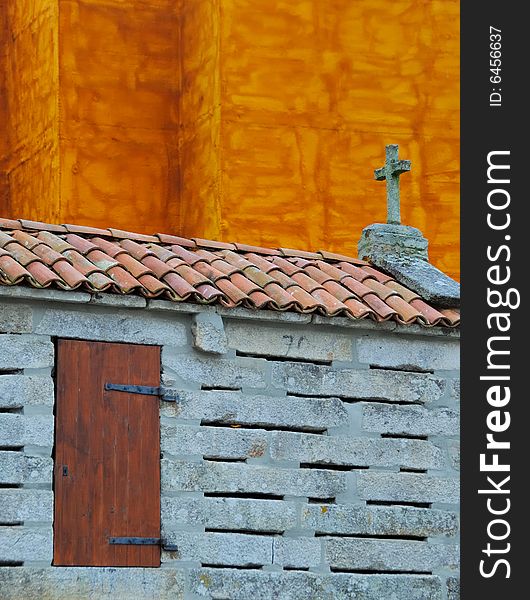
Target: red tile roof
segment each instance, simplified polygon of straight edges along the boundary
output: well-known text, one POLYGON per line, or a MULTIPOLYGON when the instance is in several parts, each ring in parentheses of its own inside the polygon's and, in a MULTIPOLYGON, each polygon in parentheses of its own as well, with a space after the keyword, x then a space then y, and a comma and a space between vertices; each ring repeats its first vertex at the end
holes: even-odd
POLYGON ((403 324, 417 323, 424 326, 457 327, 460 321, 459 311, 454 309, 438 309, 425 302, 415 293, 365 261, 324 251, 311 252, 280 248, 276 250, 236 243, 217 242, 195 238, 191 240, 165 234, 143 235, 112 229, 106 230, 74 225, 54 225, 24 220, 0 219, 0 286, 27 285, 35 288, 54 287, 69 290, 141 295, 147 298, 159 298, 179 302, 218 303, 227 307, 243 306, 247 308, 322 314, 328 316, 345 316, 355 319, 367 318, 377 321, 393 320, 403 324))

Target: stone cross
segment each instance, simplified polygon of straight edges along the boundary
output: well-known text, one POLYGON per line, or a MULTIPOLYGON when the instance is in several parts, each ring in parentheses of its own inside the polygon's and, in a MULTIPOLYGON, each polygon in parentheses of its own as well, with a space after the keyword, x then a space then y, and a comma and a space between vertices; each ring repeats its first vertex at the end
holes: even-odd
POLYGON ((408 160, 398 160, 398 144, 386 145, 386 158, 384 166, 374 171, 374 178, 377 180, 386 180, 387 202, 387 223, 394 224, 400 224, 400 199, 399 176, 403 173, 411 170, 411 162, 408 160))

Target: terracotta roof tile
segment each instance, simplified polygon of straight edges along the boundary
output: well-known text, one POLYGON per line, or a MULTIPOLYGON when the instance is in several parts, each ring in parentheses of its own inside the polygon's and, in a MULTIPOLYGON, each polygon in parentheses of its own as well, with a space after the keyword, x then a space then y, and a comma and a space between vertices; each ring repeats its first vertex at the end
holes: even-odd
POLYGON ((440 311, 441 313, 445 318, 450 326, 455 326, 460 324, 460 314, 458 311, 451 309, 441 309, 440 311))
POLYGON ((157 244, 148 244, 147 248, 149 248, 158 258, 164 262, 166 262, 173 258, 179 258, 177 254, 172 250, 180 247, 173 245, 171 249, 165 248, 157 244))
POLYGON ((320 288, 312 291, 312 296, 316 298, 322 305, 323 313, 329 316, 333 316, 340 313, 345 308, 344 304, 325 289, 320 288))
POLYGON ((130 232, 112 228, 109 227, 107 235, 110 235, 115 238, 122 239, 129 239, 140 242, 152 242, 156 243, 159 241, 158 238, 152 235, 146 235, 138 233, 130 232))
POLYGON ((205 300, 210 301, 218 297, 222 297, 223 293, 219 290, 212 286, 208 284, 201 284, 197 286, 197 290, 205 300))
POLYGON ((249 261, 254 265, 266 273, 268 273, 273 270, 278 270, 278 266, 269 260, 265 257, 260 256, 254 253, 245 254, 245 258, 249 261))
POLYGON ((338 265, 340 269, 344 271, 350 275, 355 279, 361 282, 371 276, 366 271, 354 265, 347 263, 343 262, 338 265))
POLYGON ((211 283, 209 279, 188 265, 182 265, 177 267, 176 267, 175 271, 188 282, 188 283, 194 287, 204 284, 209 284, 211 283))
POLYGON ((273 264, 277 266, 288 275, 292 278, 292 275, 296 273, 303 272, 302 268, 288 261, 282 257, 276 256, 272 258, 273 264))
POLYGON ((380 271, 378 271, 370 266, 363 266, 361 270, 368 274, 371 277, 375 279, 380 283, 384 284, 388 282, 393 281, 392 277, 380 271))
POLYGON ((308 292, 299 286, 295 285, 288 288, 289 293, 290 293, 300 306, 303 312, 311 312, 317 309, 321 306, 321 302, 313 296, 308 292))
MULTIPOLYGON (((171 248, 174 257, 180 258, 184 262, 188 264, 193 266, 197 262, 204 259, 197 253, 189 251, 189 250, 178 245, 173 245, 171 248)), ((159 257, 163 260, 169 260, 162 257, 163 256, 159 254, 159 257)))
POLYGON ((23 227, 22 226, 19 221, 9 219, 1 218, 0 219, 0 228, 3 229, 20 229, 23 227))
POLYGON ((322 289, 322 285, 313 279, 305 273, 299 272, 301 273, 296 273, 292 275, 292 279, 301 287, 305 290, 310 293, 317 289, 322 289))
POLYGON ((97 249, 97 246, 88 239, 80 236, 76 234, 67 234, 65 240, 84 255, 92 250, 97 249))
POLYGON ((121 240, 119 245, 123 248, 137 260, 142 260, 146 256, 154 256, 155 254, 152 250, 138 243, 131 240, 121 240))
POLYGON ((285 310, 291 307, 297 303, 296 299, 279 285, 277 282, 273 282, 266 285, 264 289, 264 293, 269 296, 280 309, 285 310))
POLYGON ((6 245, 16 241, 13 237, 2 231, 0 231, 0 248, 2 248, 6 245))
POLYGON ((221 253, 221 254, 225 261, 241 270, 242 270, 248 267, 254 267, 255 265, 244 256, 231 251, 225 251, 221 253))
POLYGON ((355 299, 348 299, 344 301, 345 306, 346 305, 353 316, 360 319, 370 316, 375 317, 375 313, 372 309, 355 299))
POLYGON ((23 229, 36 230, 38 231, 43 230, 52 232, 63 233, 66 231, 65 227, 62 225, 54 225, 41 222, 21 219, 18 221, 23 229))
POLYGON ((100 271, 98 267, 91 262, 79 252, 76 250, 67 250, 62 253, 69 261, 82 275, 87 276, 92 273, 100 271))
POLYGON ((68 249, 72 249, 73 246, 63 239, 59 237, 54 234, 47 231, 42 231, 37 234, 37 239, 53 249, 61 253, 68 249))
POLYGON ((204 261, 208 263, 211 263, 219 258, 218 255, 203 248, 198 248, 193 252, 204 261))
POLYGON ((357 265, 366 265, 370 264, 365 261, 340 254, 335 253, 321 250, 317 253, 320 254, 323 259, 326 260, 351 263, 357 265))
POLYGON ((92 293, 102 291, 118 294, 134 294, 180 301, 221 304, 228 307, 242 305, 252 309, 288 310, 304 313, 316 312, 329 316, 341 315, 356 319, 368 318, 378 321, 392 319, 403 324, 417 323, 426 326, 457 327, 461 319, 457 309, 439 309, 429 304, 399 282, 364 261, 325 251, 317 253, 285 249, 276 250, 241 244, 231 244, 200 239, 190 240, 167 234, 150 236, 113 229, 108 230, 74 225, 57 226, 32 221, 0 219, 0 285, 29 285, 37 288, 51 286, 68 290, 85 289, 92 293))
POLYGON ((195 292, 195 288, 182 277, 178 274, 174 272, 171 272, 163 277, 163 281, 168 284, 173 291, 179 298, 183 299, 188 297, 195 292))
POLYGON ((386 285, 397 292, 404 300, 410 303, 413 299, 419 298, 419 295, 397 282, 395 281, 389 281, 386 285))
POLYGON ((116 259, 122 267, 124 267, 133 277, 138 278, 141 276, 148 274, 151 275, 153 274, 150 268, 130 255, 125 252, 123 252, 116 255, 116 259))
POLYGON ((41 262, 33 262, 27 265, 27 269, 35 280, 39 285, 39 287, 45 287, 49 286, 52 282, 60 282, 61 280, 59 276, 53 272, 41 262))
POLYGON ((25 267, 35 261, 39 262, 39 257, 29 250, 17 242, 13 241, 13 242, 8 243, 4 246, 4 250, 8 251, 15 260, 25 267))
MULTIPOLYGON (((172 266, 164 262, 155 256, 147 256, 142 259, 140 264, 145 268, 147 268, 150 272, 152 274, 159 278, 163 278, 165 275, 173 270, 172 266)), ((128 270, 134 275, 133 271, 130 269, 128 270)))
POLYGON ((210 248, 218 250, 236 250, 236 246, 232 243, 228 243, 219 241, 208 240, 200 238, 191 238, 196 244, 197 246, 205 248, 210 248))
POLYGON ((65 259, 63 258, 53 263, 53 269, 61 279, 58 284, 66 289, 75 289, 84 283, 90 281, 65 259))
POLYGON ((387 298, 386 301, 387 304, 396 311, 402 321, 407 324, 412 322, 419 317, 421 318, 422 316, 421 312, 419 311, 404 300, 404 299, 397 295, 394 295, 387 298))
POLYGON ((262 288, 270 284, 276 283, 275 279, 268 274, 260 270, 256 266, 251 265, 244 268, 243 272, 246 277, 258 285, 262 288))
POLYGON ((429 325, 435 325, 439 323, 444 320, 444 314, 432 307, 426 303, 421 299, 415 299, 410 302, 412 307, 416 309, 422 314, 429 325))
POLYGON ((109 256, 113 258, 120 254, 126 253, 126 250, 117 243, 106 240, 99 237, 95 237, 90 239, 95 245, 109 256))
POLYGON ((348 275, 341 281, 341 284, 354 293, 357 297, 362 299, 368 294, 374 293, 371 289, 359 281, 348 275))
POLYGON ((228 279, 223 278, 216 280, 216 285, 229 299, 234 305, 242 302, 248 299, 248 295, 244 293, 244 292, 228 279))
POLYGON ((228 263, 224 259, 219 258, 211 263, 215 268, 229 276, 235 273, 240 273, 242 270, 235 266, 228 263))
POLYGON ((44 244, 39 242, 37 246, 33 247, 33 253, 37 256, 41 258, 46 265, 51 266, 58 261, 67 259, 61 254, 48 246, 44 244))
POLYGON ((249 294, 250 300, 251 298, 253 308, 260 309, 268 308, 271 302, 271 298, 263 292, 259 291, 254 291, 249 294))
POLYGON ((104 274, 99 271, 91 273, 87 275, 87 279, 89 280, 91 289, 97 291, 104 291, 112 287, 113 287, 113 280, 108 277, 104 274))
POLYGON ((230 275, 230 281, 236 286, 240 289, 246 294, 249 295, 253 292, 257 291, 261 291, 261 287, 256 284, 248 279, 242 274, 238 272, 230 275))
POLYGON ((24 231, 19 230, 12 233, 12 238, 28 249, 31 250, 36 246, 42 243, 40 241, 37 237, 31 235, 24 231))
MULTIPOLYGON (((106 230, 88 226, 77 225, 73 224, 64 224, 63 227, 70 233, 95 235, 99 236, 103 235, 104 236, 109 236, 110 234, 109 230, 106 230)), ((47 231, 52 231, 48 229, 47 231)))
POLYGON ((121 266, 111 266, 106 270, 106 274, 111 277, 120 293, 124 293, 126 294, 137 288, 142 288, 142 284, 121 266))
POLYGON ((387 320, 398 313, 376 295, 374 292, 363 297, 363 303, 365 303, 371 308, 372 308, 376 315, 380 320, 387 320))
POLYGON ((308 259, 313 259, 317 260, 322 258, 321 254, 315 252, 311 252, 293 249, 287 248, 279 248, 280 253, 284 256, 287 257, 303 258, 308 259))
POLYGON ((153 297, 159 295, 165 291, 170 291, 170 288, 167 284, 148 273, 136 277, 141 284, 144 289, 141 290, 143 294, 149 297, 153 297))
POLYGON ((357 299, 358 296, 350 290, 339 283, 335 281, 328 281, 323 284, 324 289, 327 291, 340 301, 344 303, 347 299, 357 299))
POLYGON ((118 266, 119 262, 102 251, 98 249, 94 249, 86 252, 86 258, 96 266, 102 271, 107 272, 110 268, 118 266))
POLYGON ((289 292, 291 292, 291 287, 293 286, 300 287, 294 280, 278 268, 274 266, 273 270, 272 270, 267 273, 285 289, 289 289, 289 292))
POLYGON ((154 236, 158 238, 160 243, 165 244, 173 245, 177 245, 190 248, 196 248, 196 243, 189 239, 167 234, 158 233, 154 236))
POLYGON ((305 273, 318 283, 322 285, 326 282, 334 280, 332 276, 325 272, 318 269, 318 267, 311 265, 305 268, 305 273))
POLYGON ((215 268, 214 266, 202 261, 200 261, 194 265, 195 270, 196 270, 200 273, 206 277, 211 281, 217 283, 218 280, 223 279, 227 279, 227 275, 221 271, 215 268))
POLYGON ((347 277, 348 273, 343 270, 325 262, 320 260, 317 264, 319 269, 327 274, 334 280, 339 282, 346 277, 347 277))
POLYGON ((11 284, 16 284, 22 281, 25 277, 31 278, 31 274, 10 255, 4 254, 0 256, 0 274, 3 274, 5 279, 11 284))
POLYGON ((378 281, 370 277, 363 281, 363 285, 369 288, 377 294, 381 299, 386 300, 391 296, 396 295, 398 293, 391 288, 384 285, 378 281))
POLYGON ((281 252, 278 250, 270 248, 265 248, 257 246, 250 245, 237 243, 234 243, 234 245, 239 252, 246 252, 253 253, 261 255, 267 255, 272 256, 270 255, 280 256, 281 252))

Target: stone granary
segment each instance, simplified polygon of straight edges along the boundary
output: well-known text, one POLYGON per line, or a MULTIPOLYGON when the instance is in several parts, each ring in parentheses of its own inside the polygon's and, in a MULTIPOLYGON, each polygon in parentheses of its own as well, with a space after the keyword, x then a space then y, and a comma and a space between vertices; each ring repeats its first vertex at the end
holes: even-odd
POLYGON ((361 259, 330 253, 254 247, 241 244, 5 219, 0 221, 0 595, 2 599, 65 599, 370 600, 454 600, 458 598, 459 528, 459 335, 458 286, 426 262, 426 242, 418 231, 395 223, 366 227, 359 247, 361 259))

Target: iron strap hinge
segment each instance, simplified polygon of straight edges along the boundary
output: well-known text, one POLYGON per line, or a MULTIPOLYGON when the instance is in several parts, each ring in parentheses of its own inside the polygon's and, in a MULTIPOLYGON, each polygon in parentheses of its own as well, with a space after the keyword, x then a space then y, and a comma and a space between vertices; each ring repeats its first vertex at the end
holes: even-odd
POLYGON ((165 550, 172 551, 178 550, 176 546, 168 543, 164 540, 160 538, 138 537, 109 537, 108 541, 110 545, 158 545, 162 546, 165 550))
POLYGON ((171 393, 163 387, 149 386, 107 383, 106 383, 105 382, 104 389, 108 391, 116 391, 137 394, 158 396, 161 400, 177 402, 179 399, 179 395, 171 393))

